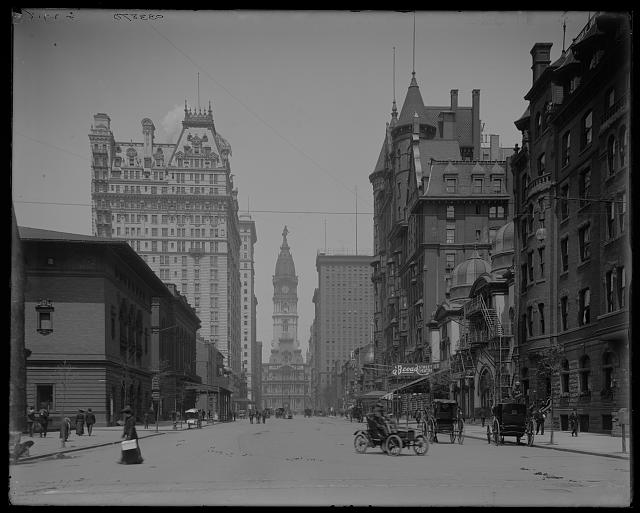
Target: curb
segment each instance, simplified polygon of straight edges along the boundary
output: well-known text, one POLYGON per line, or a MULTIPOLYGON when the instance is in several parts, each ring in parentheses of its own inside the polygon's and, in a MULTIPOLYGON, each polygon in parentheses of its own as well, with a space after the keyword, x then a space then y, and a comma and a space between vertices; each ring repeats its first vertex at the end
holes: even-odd
MULTIPOLYGON (((552 446, 548 445, 537 445, 534 443, 533 447, 574 453, 582 454, 605 457, 630 461, 630 456, 625 456, 607 453, 601 453, 597 452, 574 449, 565 448, 552 446)), ((464 438, 471 438, 481 440, 486 440, 486 437, 481 437, 464 433, 464 438)))

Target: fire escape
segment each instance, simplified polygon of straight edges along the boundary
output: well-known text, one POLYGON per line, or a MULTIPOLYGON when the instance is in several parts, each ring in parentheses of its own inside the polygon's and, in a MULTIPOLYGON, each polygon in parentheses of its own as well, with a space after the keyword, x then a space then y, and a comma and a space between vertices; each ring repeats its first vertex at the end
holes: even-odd
POLYGON ((493 367, 494 371, 494 393, 497 403, 509 398, 517 355, 511 340, 511 333, 506 333, 495 309, 488 306, 483 296, 480 295, 469 300, 464 306, 464 317, 468 321, 467 328, 461 337, 459 355, 464 377, 473 377, 476 371, 476 361, 483 354, 493 367))

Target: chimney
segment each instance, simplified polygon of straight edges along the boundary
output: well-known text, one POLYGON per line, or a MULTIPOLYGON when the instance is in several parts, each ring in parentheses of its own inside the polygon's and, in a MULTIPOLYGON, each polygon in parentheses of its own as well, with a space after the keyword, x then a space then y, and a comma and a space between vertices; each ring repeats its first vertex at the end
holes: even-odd
POLYGON ((451 110, 455 111, 458 107, 458 90, 456 89, 452 89, 450 93, 451 95, 451 110))
POLYGON ((551 62, 550 57, 550 50, 552 46, 552 43, 535 43, 530 52, 532 56, 533 84, 538 80, 542 73, 551 62))
POLYGON ((480 160, 480 155, 481 131, 479 110, 480 108, 480 89, 472 89, 472 132, 473 154, 473 160, 480 160))
POLYGON ((499 135, 491 134, 490 137, 490 160, 494 161, 498 160, 502 160, 499 157, 499 135))

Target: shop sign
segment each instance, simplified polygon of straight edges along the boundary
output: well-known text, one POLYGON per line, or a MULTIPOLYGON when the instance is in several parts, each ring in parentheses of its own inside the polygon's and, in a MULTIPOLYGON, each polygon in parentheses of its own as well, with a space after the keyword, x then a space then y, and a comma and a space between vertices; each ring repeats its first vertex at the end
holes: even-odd
POLYGON ((411 363, 401 364, 397 364, 393 367, 392 372, 392 376, 424 376, 428 375, 438 368, 438 361, 433 363, 419 364, 411 363))

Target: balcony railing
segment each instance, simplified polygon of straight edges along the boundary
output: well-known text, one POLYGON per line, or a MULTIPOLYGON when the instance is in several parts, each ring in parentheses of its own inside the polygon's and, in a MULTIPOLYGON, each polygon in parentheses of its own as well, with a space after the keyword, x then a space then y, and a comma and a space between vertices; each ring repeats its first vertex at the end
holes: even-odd
POLYGON ((551 180, 551 173, 546 173, 530 181, 527 186, 526 191, 527 198, 528 198, 535 193, 547 187, 551 180))
POLYGON ((460 338, 460 349, 470 349, 476 346, 487 344, 490 338, 488 330, 474 330, 467 333, 462 334, 460 338))

